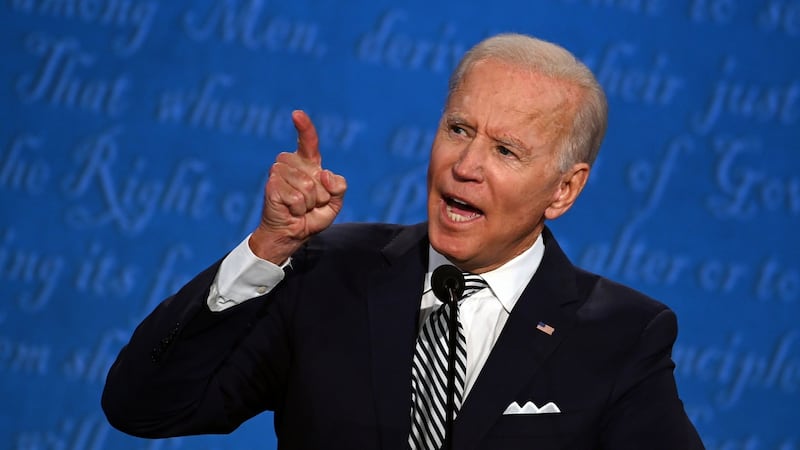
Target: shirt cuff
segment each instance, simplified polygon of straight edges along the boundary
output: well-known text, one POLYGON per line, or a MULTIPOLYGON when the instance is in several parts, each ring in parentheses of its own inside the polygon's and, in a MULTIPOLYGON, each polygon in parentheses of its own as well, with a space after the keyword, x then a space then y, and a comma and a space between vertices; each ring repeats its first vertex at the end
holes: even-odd
POLYGON ((212 311, 219 312, 248 300, 268 293, 283 279, 285 274, 283 268, 290 264, 291 259, 281 266, 260 258, 253 253, 248 244, 249 235, 223 259, 209 293, 208 306, 212 311))

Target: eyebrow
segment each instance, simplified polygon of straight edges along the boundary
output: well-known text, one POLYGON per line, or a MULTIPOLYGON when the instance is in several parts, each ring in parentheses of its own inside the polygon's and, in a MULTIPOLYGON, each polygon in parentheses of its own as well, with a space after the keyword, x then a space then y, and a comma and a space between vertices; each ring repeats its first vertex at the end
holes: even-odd
MULTIPOLYGON (((531 150, 530 146, 526 145, 521 139, 507 134, 496 136, 489 135, 490 139, 502 145, 512 147, 529 153, 531 150)), ((457 112, 452 112, 445 114, 444 119, 445 117, 444 124, 459 123, 468 124, 469 122, 464 116, 457 112)))
POLYGON ((462 123, 466 122, 466 121, 463 116, 457 113, 451 112, 444 114, 444 122, 446 123, 457 122, 462 123))
POLYGON ((497 142, 502 144, 523 150, 527 152, 530 150, 528 146, 519 139, 513 136, 508 135, 503 135, 493 139, 497 142))

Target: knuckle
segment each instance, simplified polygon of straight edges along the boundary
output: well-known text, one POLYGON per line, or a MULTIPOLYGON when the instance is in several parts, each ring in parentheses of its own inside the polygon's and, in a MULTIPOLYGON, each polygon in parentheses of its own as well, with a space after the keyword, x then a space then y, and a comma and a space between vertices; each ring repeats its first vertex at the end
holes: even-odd
POLYGON ((291 204, 298 205, 305 204, 305 196, 301 194, 301 193, 297 191, 294 191, 287 195, 287 199, 291 204))
POLYGON ((310 191, 314 189, 315 189, 315 181, 310 177, 306 175, 299 179, 299 184, 301 188, 305 191, 310 191))
POLYGON ((276 190, 268 190, 267 195, 266 195, 269 202, 273 203, 274 204, 282 203, 283 202, 281 194, 276 190))
POLYGON ((304 144, 308 146, 317 147, 319 142, 319 139, 315 132, 313 135, 307 136, 303 138, 303 140, 304 144))
POLYGON ((293 154, 288 152, 282 152, 277 155, 276 159, 276 163, 289 164, 293 161, 293 154))

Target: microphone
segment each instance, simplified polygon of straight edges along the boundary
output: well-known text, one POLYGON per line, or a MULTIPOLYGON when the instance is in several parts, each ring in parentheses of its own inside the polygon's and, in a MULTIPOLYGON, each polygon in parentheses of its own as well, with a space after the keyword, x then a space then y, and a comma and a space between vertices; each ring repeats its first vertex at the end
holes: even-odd
POLYGON ((438 267, 433 271, 431 279, 431 286, 435 296, 444 303, 451 304, 458 301, 462 294, 465 288, 465 282, 463 274, 459 269, 452 265, 443 265, 438 267))
POLYGON ((453 449, 453 427, 455 411, 455 374, 457 335, 457 329, 458 301, 465 290, 465 280, 461 271, 453 265, 441 265, 434 270, 431 277, 431 285, 434 295, 441 301, 450 307, 450 313, 448 319, 448 338, 446 406, 444 449, 453 449))

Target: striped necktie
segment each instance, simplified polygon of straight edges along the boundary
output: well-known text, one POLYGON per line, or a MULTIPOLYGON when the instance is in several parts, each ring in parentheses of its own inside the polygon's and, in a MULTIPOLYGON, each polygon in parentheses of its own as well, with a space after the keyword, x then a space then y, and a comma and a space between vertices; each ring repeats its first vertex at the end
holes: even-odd
MULTIPOLYGON (((440 449, 445 441, 446 425, 448 346, 448 318, 451 309, 449 305, 441 305, 428 316, 419 333, 414 353, 412 369, 412 389, 411 432, 409 436, 409 446, 415 450, 429 450, 440 449)), ((455 404, 454 419, 461 406, 463 399, 466 365, 466 342, 460 320, 457 321, 458 332, 456 349, 455 380, 455 404)), ((464 273, 465 287, 461 301, 489 285, 478 275, 464 273)))

